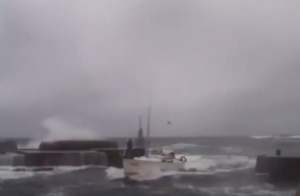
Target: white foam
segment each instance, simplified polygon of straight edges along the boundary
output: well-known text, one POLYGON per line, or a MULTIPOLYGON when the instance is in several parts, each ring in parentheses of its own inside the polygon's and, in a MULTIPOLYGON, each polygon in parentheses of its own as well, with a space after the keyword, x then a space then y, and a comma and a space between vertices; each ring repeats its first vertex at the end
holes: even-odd
POLYGON ((113 180, 117 179, 121 179, 125 177, 124 170, 122 169, 117 168, 113 167, 110 167, 106 169, 106 175, 108 179, 113 180))
POLYGON ((224 187, 220 186, 216 187, 209 187, 197 186, 184 183, 175 183, 174 186, 179 189, 185 189, 190 190, 197 191, 208 194, 209 195, 223 195, 242 196, 255 195, 259 196, 263 196, 267 195, 272 196, 290 196, 295 195, 295 190, 291 189, 292 190, 285 190, 283 191, 277 190, 273 187, 271 187, 267 184, 260 187, 259 188, 254 186, 230 187, 224 187))
POLYGON ((228 156, 224 155, 206 156, 188 155, 190 156, 186 156, 187 160, 185 167, 186 170, 190 171, 213 172, 219 172, 226 170, 231 170, 229 171, 240 169, 245 169, 249 168, 254 167, 255 163, 255 159, 249 159, 248 157, 244 156, 232 156, 234 155, 228 156))
POLYGON ((300 135, 294 135, 290 136, 285 137, 287 138, 294 139, 300 139, 300 135))
POLYGON ((4 167, 0 167, 0 181, 5 180, 11 179, 15 179, 29 177, 33 176, 35 174, 32 172, 16 172, 12 171, 12 168, 6 167, 6 168, 4 167))
POLYGON ((263 139, 274 138, 274 136, 270 135, 265 135, 261 136, 250 136, 250 138, 257 139, 263 139))
MULTIPOLYGON (((130 178, 137 181, 144 181, 155 180, 160 178, 164 176, 176 175, 177 173, 176 171, 172 171, 164 172, 160 171, 157 167, 150 167, 146 169, 138 173, 140 174, 132 175, 131 174, 130 178)), ((111 167, 109 167, 106 171, 106 175, 109 180, 123 179, 125 177, 124 170, 122 169, 111 167)))
POLYGON ((176 149, 183 149, 187 148, 200 147, 208 147, 204 145, 195 144, 191 143, 176 143, 178 144, 173 144, 169 147, 176 149))
MULTIPOLYGON (((211 195, 223 195, 223 194, 235 196, 241 196, 252 195, 263 196, 267 195, 272 196, 290 196, 295 194, 293 190, 282 191, 265 189, 264 188, 260 188, 248 186, 246 187, 237 187, 239 188, 231 187, 211 187, 207 188, 201 187, 193 187, 194 191, 198 189, 199 191, 207 193, 211 195)), ((186 190, 187 189, 191 187, 186 186, 186 190)), ((183 185, 181 188, 185 188, 183 185)))
POLYGON ((138 174, 134 175, 131 175, 130 178, 137 181, 144 181, 151 180, 155 180, 161 177, 162 177, 163 173, 160 171, 158 167, 148 167, 147 169, 141 170, 138 174))
POLYGON ((269 135, 265 136, 250 136, 250 138, 259 139, 300 139, 300 135, 288 135, 282 136, 284 135, 279 136, 281 135, 277 135, 271 136, 272 135, 269 135))
POLYGON ((165 152, 170 151, 177 150, 181 150, 195 148, 205 148, 209 147, 207 145, 203 145, 191 143, 175 143, 177 144, 172 144, 168 146, 164 146, 160 149, 163 149, 165 152))
POLYGON ((26 178, 31 177, 37 175, 53 175, 66 172, 70 172, 76 170, 81 170, 86 168, 90 166, 74 167, 65 166, 63 167, 55 167, 53 171, 42 171, 36 172, 30 167, 17 167, 25 170, 23 171, 15 171, 13 170, 17 168, 16 167, 2 166, 0 166, 0 181, 5 180, 13 179, 26 178))

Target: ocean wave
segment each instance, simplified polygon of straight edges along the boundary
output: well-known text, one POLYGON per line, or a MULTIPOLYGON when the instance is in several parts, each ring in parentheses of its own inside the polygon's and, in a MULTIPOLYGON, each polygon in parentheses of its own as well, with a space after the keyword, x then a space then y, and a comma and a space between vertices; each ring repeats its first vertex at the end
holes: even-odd
POLYGON ((293 135, 289 136, 283 137, 281 138, 292 139, 300 139, 300 135, 293 135))
POLYGON ((250 136, 250 138, 257 139, 265 139, 274 138, 274 136, 270 135, 264 135, 260 136, 250 136))
POLYGON ((208 147, 205 145, 203 145, 191 143, 175 143, 177 144, 173 144, 169 146, 169 147, 177 149, 184 149, 188 148, 201 147, 208 147))
POLYGON ((244 169, 254 167, 255 163, 255 159, 250 159, 249 157, 245 156, 240 156, 232 155, 228 156, 224 155, 216 155, 214 156, 186 156, 188 161, 187 161, 185 165, 185 169, 188 171, 196 171, 206 173, 217 172, 226 170, 230 170, 230 171, 238 169, 244 169))
POLYGON ((262 186, 258 188, 255 186, 250 186, 234 187, 230 186, 218 187, 201 187, 193 185, 191 185, 187 183, 178 183, 174 185, 174 186, 179 189, 183 189, 191 190, 209 195, 222 195, 241 196, 252 195, 263 196, 267 195, 274 196, 290 196, 295 194, 295 190, 286 190, 280 191, 274 188, 275 187, 266 186, 262 185, 262 186))
POLYGON ((167 152, 169 151, 173 151, 173 150, 177 151, 177 150, 181 151, 185 151, 183 152, 193 149, 206 148, 209 146, 205 145, 198 144, 192 143, 174 143, 176 144, 172 144, 167 146, 162 146, 164 147, 160 148, 167 152))
POLYGON ((257 139, 292 139, 290 140, 294 139, 295 140, 300 139, 300 135, 272 135, 274 136, 268 135, 264 135, 266 136, 250 136, 250 138, 257 139))
POLYGON ((64 173, 73 171, 82 170, 91 167, 91 166, 70 167, 68 166, 58 167, 54 167, 53 170, 49 171, 41 171, 37 172, 35 171, 36 167, 18 167, 4 166, 0 166, 0 181, 7 180, 15 179, 26 178, 32 177, 38 175, 52 175, 64 173))
POLYGON ((230 153, 241 153, 242 151, 242 149, 240 148, 228 146, 224 146, 219 148, 225 152, 230 153))

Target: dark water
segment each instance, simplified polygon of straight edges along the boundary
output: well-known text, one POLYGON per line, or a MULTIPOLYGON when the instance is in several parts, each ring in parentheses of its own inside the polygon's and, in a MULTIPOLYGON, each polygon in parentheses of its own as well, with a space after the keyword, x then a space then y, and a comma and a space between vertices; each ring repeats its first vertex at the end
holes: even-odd
MULTIPOLYGON (((185 154, 188 160, 186 164, 186 172, 151 174, 155 176, 154 180, 147 180, 147 176, 142 180, 138 182, 127 182, 122 179, 122 171, 112 168, 107 170, 100 168, 88 168, 76 170, 51 173, 29 174, 25 174, 21 177, 17 174, 6 171, 0 171, 0 196, 96 196, 100 195, 121 196, 141 195, 146 196, 161 196, 165 195, 180 196, 196 195, 201 196, 290 196, 295 194, 295 184, 285 184, 272 182, 263 176, 258 176, 254 174, 255 157, 260 154, 274 154, 277 147, 282 149, 283 154, 297 154, 300 147, 300 140, 268 139, 255 139, 247 137, 204 137, 200 138, 154 138, 150 146, 157 147, 171 148, 178 154, 185 154)), ((125 143, 125 139, 118 139, 121 145, 125 143)))

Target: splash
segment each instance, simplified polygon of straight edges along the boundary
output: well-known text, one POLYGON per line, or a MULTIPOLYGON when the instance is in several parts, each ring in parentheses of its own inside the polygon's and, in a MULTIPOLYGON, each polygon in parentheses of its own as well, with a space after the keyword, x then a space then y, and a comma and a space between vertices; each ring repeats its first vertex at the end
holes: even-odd
MULTIPOLYGON (((247 156, 235 155, 203 155, 191 154, 187 152, 187 154, 180 154, 175 155, 178 157, 184 156, 187 158, 187 162, 185 164, 185 169, 184 174, 190 174, 194 172, 196 174, 211 174, 221 172, 228 172, 236 170, 240 170, 252 168, 255 166, 256 160, 247 156)), ((169 148, 183 150, 197 147, 207 147, 209 146, 195 144, 191 143, 177 143, 169 146, 169 148)), ((221 150, 231 154, 240 153, 242 152, 242 149, 228 146, 219 147, 221 150)))
POLYGON ((158 179, 164 176, 175 175, 178 173, 176 171, 172 171, 164 172, 160 171, 157 167, 148 167, 150 168, 146 169, 139 173, 140 174, 130 176, 130 177, 132 180, 141 181, 149 181, 158 179))
POLYGON ((95 132, 89 129, 84 128, 71 125, 67 123, 67 122, 55 117, 50 118, 46 119, 41 124, 48 130, 48 134, 44 137, 41 139, 36 139, 33 141, 24 146, 19 146, 22 148, 38 148, 39 144, 44 141, 49 141, 62 140, 73 139, 88 140, 100 138, 100 136, 95 132))
POLYGON ((122 169, 117 168, 113 167, 110 167, 106 169, 106 175, 109 180, 112 180, 121 179, 125 177, 124 170, 122 169))

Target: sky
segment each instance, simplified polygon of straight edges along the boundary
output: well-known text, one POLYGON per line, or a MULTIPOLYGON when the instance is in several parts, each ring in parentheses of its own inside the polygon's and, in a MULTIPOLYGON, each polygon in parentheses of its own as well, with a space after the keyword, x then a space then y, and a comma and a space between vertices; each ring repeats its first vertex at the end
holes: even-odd
MULTIPOLYGON (((145 129, 148 104, 152 105, 151 135, 156 136, 246 135, 300 134, 300 56, 300 14, 299 9, 300 1, 296 0, 283 1, 279 0, 214 0, 90 0, 84 1, 80 0, 2 0, 0 46, 1 55, 0 62, 0 135, 4 137, 34 137, 48 133, 60 123, 89 132, 97 133, 100 137, 132 136, 137 134, 139 114, 143 116, 143 124, 145 129)), ((70 127, 67 135, 75 134, 70 127)), ((55 132, 62 134, 66 128, 55 132)))

